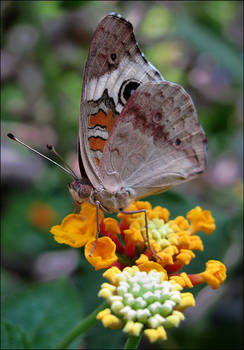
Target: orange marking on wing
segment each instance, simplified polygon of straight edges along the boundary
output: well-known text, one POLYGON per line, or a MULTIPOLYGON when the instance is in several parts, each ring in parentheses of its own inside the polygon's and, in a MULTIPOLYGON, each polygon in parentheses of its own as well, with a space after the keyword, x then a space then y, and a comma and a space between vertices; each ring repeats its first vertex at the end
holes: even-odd
POLYGON ((92 137, 90 138, 89 139, 89 143, 90 149, 94 151, 98 150, 102 152, 105 145, 106 141, 100 138, 101 137, 94 138, 96 137, 92 137))
POLYGON ((100 159, 96 157, 93 158, 95 163, 99 168, 100 160, 100 159))
POLYGON ((94 127, 95 125, 99 125, 106 128, 107 132, 110 133, 116 120, 116 116, 114 116, 111 110, 108 110, 106 115, 103 111, 100 110, 96 115, 94 115, 90 116, 88 124, 89 127, 94 127))

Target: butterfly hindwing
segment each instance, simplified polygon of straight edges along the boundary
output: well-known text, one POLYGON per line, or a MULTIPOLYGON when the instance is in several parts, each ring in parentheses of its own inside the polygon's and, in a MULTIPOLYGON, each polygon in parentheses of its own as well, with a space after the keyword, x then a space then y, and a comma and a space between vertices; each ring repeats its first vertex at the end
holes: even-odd
POLYGON ((135 199, 151 194, 163 191, 177 184, 195 177, 204 170, 206 155, 206 140, 205 135, 197 119, 196 111, 191 98, 181 86, 166 81, 158 83, 145 83, 136 90, 121 113, 105 146, 99 170, 99 175, 106 190, 118 192, 124 186, 135 190, 135 199))

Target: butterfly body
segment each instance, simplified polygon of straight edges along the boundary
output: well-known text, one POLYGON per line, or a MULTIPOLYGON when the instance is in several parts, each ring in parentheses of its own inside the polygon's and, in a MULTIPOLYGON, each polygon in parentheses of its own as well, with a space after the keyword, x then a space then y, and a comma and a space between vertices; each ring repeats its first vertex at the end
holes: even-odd
POLYGON ((76 202, 89 201, 94 204, 98 203, 105 212, 122 211, 132 200, 136 200, 148 195, 163 192, 176 185, 194 178, 204 170, 206 163, 206 140, 205 135, 198 121, 196 111, 190 95, 179 85, 165 81, 161 75, 146 59, 140 50, 134 36, 132 25, 119 15, 110 14, 100 22, 94 34, 89 51, 83 75, 83 81, 79 130, 79 156, 82 179, 75 181, 69 185, 70 192, 76 202))
POLYGON ((87 179, 83 179, 79 180, 76 180, 69 184, 68 187, 71 195, 76 203, 82 204, 84 202, 89 202, 95 205, 97 200, 100 206, 103 211, 108 212, 117 212, 121 211, 130 204, 130 203, 135 196, 133 189, 129 188, 120 188, 120 190, 116 192, 112 192, 108 191, 104 188, 98 189, 94 189, 92 185, 88 183, 87 179))

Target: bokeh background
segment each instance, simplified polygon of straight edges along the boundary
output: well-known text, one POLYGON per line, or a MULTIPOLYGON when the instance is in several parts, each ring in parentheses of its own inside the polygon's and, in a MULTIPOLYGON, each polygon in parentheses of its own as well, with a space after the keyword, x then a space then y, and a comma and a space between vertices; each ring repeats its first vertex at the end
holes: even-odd
MULTIPOLYGON (((237 349, 242 348, 242 242, 243 182, 242 177, 243 143, 242 138, 243 116, 242 106, 243 52, 243 22, 241 1, 22 1, 1 1, 2 40, 1 45, 1 88, 2 146, 1 150, 2 226, 2 298, 4 302, 3 315, 6 322, 3 348, 42 348, 53 346, 62 335, 102 302, 96 296, 102 280, 101 271, 95 272, 85 260, 81 249, 73 249, 55 242, 49 230, 52 225, 60 223, 62 218, 73 211, 74 205, 66 186, 70 179, 63 171, 5 137, 10 131, 46 155, 51 155, 46 148, 47 143, 53 144, 74 169, 78 170, 76 153, 82 73, 93 31, 102 17, 112 11, 120 13, 133 23, 137 40, 146 57, 160 70, 165 79, 182 85, 192 96, 208 140, 208 167, 204 174, 197 179, 163 194, 149 198, 152 204, 165 206, 170 210, 172 218, 182 215, 197 205, 211 210, 217 225, 216 231, 209 237, 202 235, 206 251, 199 253, 187 271, 202 272, 208 259, 219 259, 226 264, 228 271, 227 281, 216 292, 203 285, 195 290, 197 306, 187 312, 187 318, 179 329, 170 329, 168 341, 151 346, 144 338, 140 345, 140 349, 237 349), (29 341, 36 343, 30 347, 29 341)), ((111 331, 98 324, 70 348, 123 348, 126 337, 119 331, 111 331)))

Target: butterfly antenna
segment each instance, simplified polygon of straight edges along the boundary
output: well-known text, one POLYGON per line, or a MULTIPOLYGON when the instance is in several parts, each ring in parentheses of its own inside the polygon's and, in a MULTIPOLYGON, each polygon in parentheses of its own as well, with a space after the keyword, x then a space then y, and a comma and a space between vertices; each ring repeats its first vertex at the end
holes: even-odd
POLYGON ((46 146, 48 149, 49 150, 55 154, 60 161, 64 164, 66 168, 70 170, 70 171, 76 179, 77 177, 77 176, 70 166, 69 165, 61 156, 56 150, 53 145, 47 144, 46 146))
POLYGON ((68 169, 62 166, 50 158, 39 152, 28 145, 26 144, 22 141, 16 137, 11 133, 8 133, 7 136, 12 140, 24 146, 34 152, 51 162, 53 163, 62 169, 70 175, 76 180, 77 180, 77 176, 72 172, 71 172, 69 168, 68 169))

